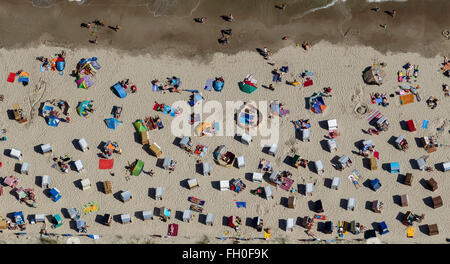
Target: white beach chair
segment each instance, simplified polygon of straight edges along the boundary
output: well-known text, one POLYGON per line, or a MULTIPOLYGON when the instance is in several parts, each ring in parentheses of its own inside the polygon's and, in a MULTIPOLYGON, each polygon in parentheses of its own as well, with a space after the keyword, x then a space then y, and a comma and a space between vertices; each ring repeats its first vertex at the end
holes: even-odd
POLYGON ((192 211, 190 210, 184 210, 183 215, 183 222, 190 222, 192 215, 191 217, 191 213, 192 211))
POLYGON ((25 162, 23 164, 22 162, 21 169, 21 174, 25 174, 28 175, 30 166, 30 164, 25 162))
POLYGON ((265 188, 264 186, 265 198, 268 200, 273 199, 273 190, 271 186, 266 186, 265 188))
POLYGON ((44 188, 49 188, 50 182, 50 176, 48 175, 43 175, 41 178, 41 187, 44 188))
POLYGON ((339 190, 338 189, 338 188, 340 184, 340 178, 338 177, 334 177, 332 181, 331 189, 339 190))
POLYGON ((163 191, 163 187, 157 187, 155 193, 155 200, 162 200, 163 191))
POLYGON ((237 162, 238 168, 242 168, 245 167, 245 158, 244 156, 240 156, 237 158, 237 162))
POLYGON ((252 138, 251 135, 245 133, 241 135, 241 142, 248 145, 252 142, 252 138))
POLYGON ((294 218, 288 218, 287 220, 286 231, 291 231, 291 233, 294 229, 295 224, 294 223, 294 218))
POLYGON ((88 143, 85 138, 82 138, 78 140, 79 147, 80 147, 83 152, 87 152, 85 151, 89 150, 89 146, 88 143))
POLYGON ((74 162, 74 164, 76 168, 77 171, 79 172, 83 172, 84 170, 84 166, 81 160, 78 160, 74 162))
POLYGON ((351 210, 354 211, 356 204, 356 199, 354 198, 349 198, 348 201, 347 206, 347 210, 351 210))
POLYGON ((272 144, 274 145, 271 145, 268 152, 270 155, 275 156, 277 153, 279 149, 278 145, 276 144, 272 144))
POLYGON ((153 220, 153 210, 145 210, 143 211, 142 212, 142 216, 144 221, 147 220, 153 220))
POLYGON ((221 182, 220 180, 220 190, 223 191, 230 190, 230 182, 226 180, 222 180, 221 182))
POLYGON ((39 147, 41 148, 42 154, 50 153, 52 152, 52 148, 50 144, 43 144, 39 147))
POLYGON ((120 219, 121 217, 121 223, 124 224, 130 223, 132 222, 131 217, 131 215, 129 214, 121 214, 120 219))
POLYGON ((208 213, 206 217, 206 225, 208 225, 212 226, 214 221, 214 214, 210 213, 208 213))
POLYGON ((263 176, 263 174, 262 173, 254 172, 253 171, 252 177, 252 181, 255 182, 262 182, 263 176))
POLYGON ((82 179, 80 182, 81 184, 82 190, 86 190, 91 188, 91 183, 89 179, 87 177, 86 179, 82 179))
POLYGON ((16 149, 12 148, 10 152, 10 157, 20 160, 22 159, 22 155, 21 151, 16 149))

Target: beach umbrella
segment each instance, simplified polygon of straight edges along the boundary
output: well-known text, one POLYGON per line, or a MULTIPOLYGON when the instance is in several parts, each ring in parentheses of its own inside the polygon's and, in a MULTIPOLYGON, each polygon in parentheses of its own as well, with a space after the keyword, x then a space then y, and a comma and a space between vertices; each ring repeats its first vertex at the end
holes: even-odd
POLYGON ((80 116, 85 117, 88 115, 88 111, 87 113, 86 108, 91 106, 93 106, 89 104, 93 101, 89 100, 87 100, 85 101, 79 102, 79 103, 76 109, 77 109, 77 112, 80 116))
POLYGON ((252 85, 248 82, 239 82, 239 86, 242 91, 247 93, 250 94, 256 90, 257 90, 257 87, 253 85, 252 85))
POLYGON ((95 202, 90 202, 86 204, 82 208, 85 215, 88 214, 95 212, 97 212, 99 209, 99 207, 97 203, 95 202))
POLYGON ((115 130, 119 124, 123 123, 123 122, 118 120, 115 118, 109 118, 104 120, 108 128, 111 129, 115 130))

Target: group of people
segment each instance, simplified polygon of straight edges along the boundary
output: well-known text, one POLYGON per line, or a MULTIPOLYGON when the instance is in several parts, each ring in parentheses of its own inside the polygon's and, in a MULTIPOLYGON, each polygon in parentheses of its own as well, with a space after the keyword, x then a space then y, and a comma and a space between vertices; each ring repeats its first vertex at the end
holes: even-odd
POLYGON ((427 102, 426 100, 428 106, 432 109, 436 108, 437 107, 437 103, 439 100, 433 96, 430 96, 427 100, 427 102))
MULTIPOLYGON (((99 20, 97 19, 92 22, 84 23, 80 24, 82 25, 80 26, 88 29, 92 29, 95 26, 105 27, 106 25, 104 21, 105 20, 99 20)), ((96 35, 95 31, 91 31, 91 36, 95 36, 94 40, 90 40, 91 43, 96 44, 99 37, 100 36, 96 35)), ((120 27, 120 25, 116 25, 114 26, 109 26, 107 27, 116 32, 119 31, 120 27)))
POLYGON ((389 104, 387 100, 386 94, 382 93, 381 94, 377 92, 371 94, 371 100, 372 104, 376 104, 381 105, 384 107, 388 106, 389 104))

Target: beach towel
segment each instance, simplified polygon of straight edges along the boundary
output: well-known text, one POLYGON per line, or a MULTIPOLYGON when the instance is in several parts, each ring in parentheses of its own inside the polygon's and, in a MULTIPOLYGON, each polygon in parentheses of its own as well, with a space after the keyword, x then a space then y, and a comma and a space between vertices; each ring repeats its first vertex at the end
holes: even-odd
POLYGON ((213 86, 213 80, 211 79, 207 79, 205 87, 205 90, 210 91, 211 91, 211 90, 213 86))
POLYGON ((303 84, 304 87, 307 87, 313 85, 313 81, 309 78, 307 78, 305 82, 303 84))
POLYGON ((99 159, 99 169, 105 170, 106 169, 112 169, 114 164, 114 159, 99 159))
POLYGON ((16 73, 10 72, 8 76, 8 77, 7 81, 11 83, 13 83, 15 81, 16 73))
POLYGON ((401 105, 403 105, 407 104, 412 103, 414 102, 414 98, 415 98, 414 94, 410 93, 406 93, 408 94, 402 95, 400 97, 400 101, 401 105))
POLYGON ((422 128, 427 129, 428 129, 429 120, 423 120, 422 127, 422 128))
POLYGON ((153 83, 152 87, 152 91, 155 92, 159 91, 159 86, 158 85, 154 85, 153 83))
POLYGON ((246 202, 236 202, 237 209, 238 208, 242 208, 240 207, 246 208, 246 202))
POLYGON ((171 106, 167 105, 165 105, 163 111, 164 114, 169 114, 169 113, 171 110, 171 106))

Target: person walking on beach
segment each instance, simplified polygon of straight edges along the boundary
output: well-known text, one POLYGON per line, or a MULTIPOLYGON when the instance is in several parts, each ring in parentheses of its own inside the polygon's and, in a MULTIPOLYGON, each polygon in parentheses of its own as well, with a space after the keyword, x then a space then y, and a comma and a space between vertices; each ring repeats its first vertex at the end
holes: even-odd
POLYGON ((120 25, 116 25, 115 27, 109 27, 116 32, 120 29, 120 25))
POLYGON ((228 16, 228 20, 229 22, 233 22, 234 18, 231 12, 228 16))
POLYGON ((396 9, 393 9, 391 13, 391 16, 394 18, 395 17, 397 12, 396 9))

